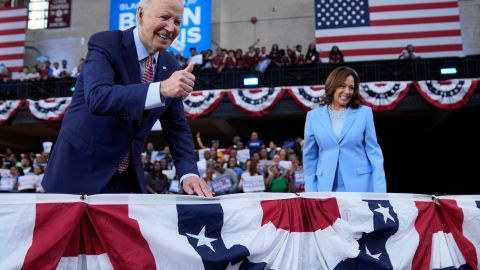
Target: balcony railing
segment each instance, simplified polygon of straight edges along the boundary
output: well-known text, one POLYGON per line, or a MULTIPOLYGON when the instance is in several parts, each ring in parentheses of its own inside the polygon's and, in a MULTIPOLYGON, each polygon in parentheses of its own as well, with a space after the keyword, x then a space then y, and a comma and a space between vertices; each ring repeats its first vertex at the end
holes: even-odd
MULTIPOLYGON (((461 58, 434 58, 411 61, 392 60, 386 61, 357 62, 344 64, 355 69, 359 74, 362 82, 385 81, 407 81, 438 80, 450 78, 440 74, 440 68, 455 67, 458 73, 449 76, 453 78, 480 78, 480 55, 461 58)), ((219 73, 207 70, 194 71, 196 77, 195 90, 222 89, 243 88, 243 77, 254 75, 259 76, 259 87, 266 87, 302 85, 315 85, 324 84, 326 77, 338 65, 322 64, 313 65, 282 67, 270 67, 263 73, 255 71, 237 70, 230 70, 219 73)), ((0 83, 0 100, 11 99, 42 99, 52 97, 63 97, 73 95, 72 89, 75 84, 75 79, 63 79, 32 82, 10 82, 0 83)))

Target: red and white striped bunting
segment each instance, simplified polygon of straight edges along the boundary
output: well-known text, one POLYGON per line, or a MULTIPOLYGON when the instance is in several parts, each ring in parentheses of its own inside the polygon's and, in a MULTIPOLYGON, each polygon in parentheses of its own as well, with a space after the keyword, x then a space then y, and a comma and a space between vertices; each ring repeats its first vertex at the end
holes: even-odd
POLYGON ((459 108, 467 104, 474 91, 476 90, 478 83, 478 79, 453 79, 455 80, 439 81, 432 81, 434 80, 414 82, 414 84, 420 94, 430 103, 438 108, 450 110, 459 108))
POLYGON ((193 92, 183 100, 185 115, 189 118, 194 119, 209 114, 213 110, 214 110, 225 94, 223 90, 206 90, 200 91, 193 92))
POLYGON ((67 109, 71 102, 72 98, 70 97, 66 97, 64 98, 53 98, 42 100, 35 101, 33 100, 27 100, 27 106, 31 114, 36 118, 41 120, 52 121, 56 121, 62 119, 67 109))

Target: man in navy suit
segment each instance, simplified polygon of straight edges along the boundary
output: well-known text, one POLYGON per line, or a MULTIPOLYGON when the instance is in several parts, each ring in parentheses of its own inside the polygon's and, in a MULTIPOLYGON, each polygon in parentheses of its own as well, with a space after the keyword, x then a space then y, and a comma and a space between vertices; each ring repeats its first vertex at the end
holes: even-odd
POLYGON ((184 191, 189 194, 211 197, 211 192, 203 179, 199 178, 195 158, 191 131, 185 118, 182 100, 193 90, 195 77, 192 73, 193 65, 182 70, 174 58, 165 51, 179 34, 183 11, 183 0, 141 0, 138 5, 137 14, 137 27, 122 31, 98 32, 89 39, 88 52, 82 73, 78 77, 72 102, 64 118, 58 138, 51 155, 42 185, 47 192, 81 194, 146 192, 146 183, 140 158, 146 138, 157 119, 161 122, 163 132, 170 147, 176 170, 181 180, 184 191))

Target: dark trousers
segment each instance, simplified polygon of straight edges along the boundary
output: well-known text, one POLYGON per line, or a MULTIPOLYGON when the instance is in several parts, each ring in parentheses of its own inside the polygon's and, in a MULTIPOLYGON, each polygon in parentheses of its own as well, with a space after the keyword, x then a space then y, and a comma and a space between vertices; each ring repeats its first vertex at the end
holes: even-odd
POLYGON ((140 187, 139 189, 137 178, 133 166, 130 161, 130 163, 127 169, 121 173, 117 171, 112 178, 107 184, 99 193, 140 193, 140 187))

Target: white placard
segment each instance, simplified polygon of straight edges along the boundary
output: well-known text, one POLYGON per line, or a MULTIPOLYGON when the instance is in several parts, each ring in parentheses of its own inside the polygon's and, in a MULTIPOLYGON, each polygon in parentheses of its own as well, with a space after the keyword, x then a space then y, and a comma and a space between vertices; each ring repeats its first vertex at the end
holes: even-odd
POLYGON ((237 160, 242 163, 246 162, 249 158, 250 160, 250 150, 248 149, 237 150, 237 160))
POLYGON ((245 172, 242 176, 243 182, 243 191, 246 192, 254 192, 265 191, 265 184, 264 179, 262 175, 258 175, 252 176, 245 172))

